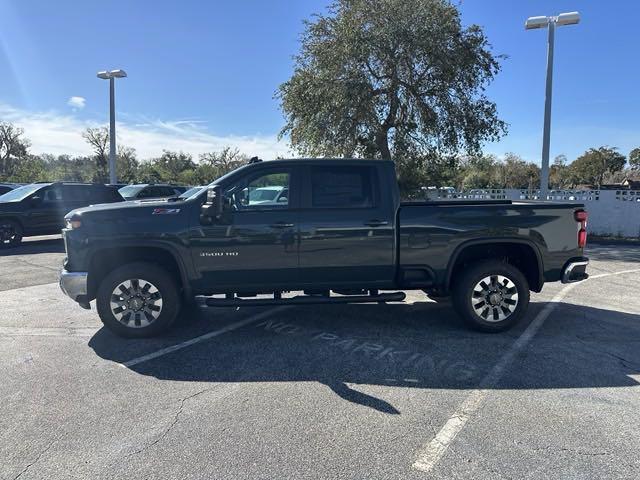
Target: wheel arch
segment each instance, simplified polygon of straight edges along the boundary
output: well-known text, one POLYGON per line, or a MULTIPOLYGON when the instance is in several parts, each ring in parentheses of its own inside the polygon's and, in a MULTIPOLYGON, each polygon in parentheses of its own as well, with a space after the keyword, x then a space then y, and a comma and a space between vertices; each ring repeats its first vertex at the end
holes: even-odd
POLYGON ((24 233, 25 227, 25 226, 23 222, 20 217, 13 215, 8 215, 4 214, 6 215, 0 215, 0 221, 5 221, 7 220, 12 221, 18 224, 24 233))
POLYGON ((130 244, 113 247, 105 246, 92 252, 88 268, 88 285, 87 292, 89 299, 94 299, 101 281, 108 273, 125 264, 136 262, 146 262, 154 264, 166 270, 175 278, 182 290, 182 295, 186 298, 190 297, 191 290, 186 269, 177 252, 165 245, 146 244, 130 244))
POLYGON ((540 292, 544 284, 544 271, 542 257, 538 247, 534 242, 525 239, 503 238, 483 239, 471 240, 463 243, 456 248, 448 263, 444 281, 445 291, 450 291, 452 280, 464 265, 477 261, 493 258, 504 259, 509 263, 520 269, 526 278, 532 291, 540 292))

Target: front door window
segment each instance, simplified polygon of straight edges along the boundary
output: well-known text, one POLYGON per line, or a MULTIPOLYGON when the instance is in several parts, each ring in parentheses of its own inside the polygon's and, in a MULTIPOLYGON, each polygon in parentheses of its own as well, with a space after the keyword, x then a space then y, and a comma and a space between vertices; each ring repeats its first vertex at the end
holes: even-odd
POLYGON ((227 196, 230 197, 235 210, 243 211, 250 210, 277 209, 286 209, 289 205, 289 199, 287 195, 289 188, 290 176, 288 172, 274 172, 261 175, 250 180, 245 184, 244 182, 231 187, 228 191, 227 196))

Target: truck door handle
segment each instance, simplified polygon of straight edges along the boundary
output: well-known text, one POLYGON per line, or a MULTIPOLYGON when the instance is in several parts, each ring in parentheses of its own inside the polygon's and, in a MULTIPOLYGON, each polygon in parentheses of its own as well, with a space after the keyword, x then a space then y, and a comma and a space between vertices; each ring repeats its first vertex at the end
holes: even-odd
POLYGON ((365 222, 365 226, 376 227, 389 225, 387 221, 382 221, 374 219, 367 222, 365 222))
POLYGON ((279 229, 288 228, 294 227, 294 224, 290 223, 280 222, 276 222, 278 223, 271 224, 270 227, 275 229, 279 229))

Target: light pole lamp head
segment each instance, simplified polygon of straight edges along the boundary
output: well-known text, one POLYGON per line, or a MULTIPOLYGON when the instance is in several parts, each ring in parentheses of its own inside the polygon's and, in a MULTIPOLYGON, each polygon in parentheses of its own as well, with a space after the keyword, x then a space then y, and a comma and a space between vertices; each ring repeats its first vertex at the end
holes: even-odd
POLYGON ((550 21, 550 18, 546 16, 538 16, 534 17, 530 17, 526 20, 525 25, 526 30, 538 29, 547 27, 550 21))
POLYGON ((580 20, 580 16, 579 12, 569 12, 567 13, 562 13, 557 16, 543 16, 529 17, 525 23, 525 29, 528 30, 544 28, 548 27, 551 22, 558 26, 571 25, 578 24, 580 20))
POLYGON ((127 77, 127 75, 125 71, 121 69, 115 69, 117 70, 112 70, 108 73, 114 78, 122 78, 127 77))
POLYGON ((97 77, 101 79, 123 78, 128 76, 124 70, 120 69, 115 69, 117 70, 105 71, 101 71, 97 73, 97 77))
POLYGON ((559 14, 556 20, 556 24, 560 26, 565 25, 571 25, 578 24, 580 20, 580 16, 579 12, 570 12, 566 13, 559 14))

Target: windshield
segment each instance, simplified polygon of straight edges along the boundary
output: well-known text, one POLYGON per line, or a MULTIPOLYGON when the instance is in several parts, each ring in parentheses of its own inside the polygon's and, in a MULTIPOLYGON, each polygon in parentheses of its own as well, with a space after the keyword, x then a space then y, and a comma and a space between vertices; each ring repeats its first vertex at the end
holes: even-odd
POLYGON ((0 196, 0 201, 13 202, 21 201, 41 188, 46 185, 42 184, 30 184, 15 189, 8 192, 0 196))
POLYGON ((196 186, 198 187, 193 187, 185 191, 185 192, 178 196, 179 199, 186 199, 196 194, 206 187, 202 186, 196 186))
POLYGON ((131 198, 133 197, 144 188, 144 185, 129 185, 124 187, 123 187, 118 190, 122 197, 127 198, 131 198))
POLYGON ((274 200, 278 194, 279 190, 273 189, 262 189, 258 188, 250 192, 249 197, 250 201, 261 201, 274 200))

